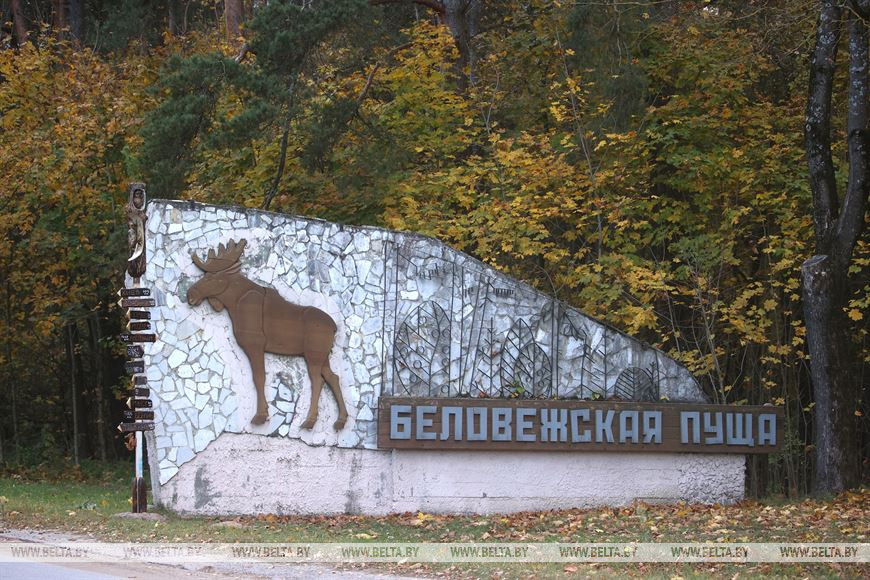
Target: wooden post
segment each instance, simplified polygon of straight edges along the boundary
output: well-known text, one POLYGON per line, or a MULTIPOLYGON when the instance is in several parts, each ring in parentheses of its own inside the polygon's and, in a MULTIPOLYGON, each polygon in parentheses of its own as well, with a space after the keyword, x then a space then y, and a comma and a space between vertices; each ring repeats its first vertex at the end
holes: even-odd
MULTIPOLYGON (((128 240, 130 253, 127 264, 127 271, 132 278, 132 288, 140 288, 141 276, 145 273, 147 261, 145 231, 146 211, 146 189, 144 183, 130 183, 129 188, 129 199, 125 208, 128 218, 128 240)), ((131 492, 133 513, 142 513, 147 512, 147 496, 144 478, 143 458, 144 460, 143 445, 144 441, 141 429, 135 428, 135 470, 131 492)), ((125 295, 122 291, 122 307, 125 295)), ((131 341, 135 338, 131 336, 131 341)))

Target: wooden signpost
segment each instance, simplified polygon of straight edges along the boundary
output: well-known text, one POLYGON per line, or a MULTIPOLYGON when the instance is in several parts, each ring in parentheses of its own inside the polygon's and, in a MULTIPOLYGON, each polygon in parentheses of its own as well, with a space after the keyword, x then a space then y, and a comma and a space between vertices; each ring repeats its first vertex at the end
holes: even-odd
POLYGON ((144 334, 136 333, 124 332, 119 335, 120 341, 127 343, 135 343, 156 342, 156 334, 144 334))
POLYGON ((143 288, 135 287, 133 288, 123 288, 118 291, 118 295, 122 298, 137 297, 146 297, 151 295, 151 292, 149 288, 143 288))
POLYGON ((141 346, 136 345, 132 346, 126 346, 126 353, 129 358, 141 358, 144 354, 144 348, 141 346))
POLYGON ((151 330, 151 313, 144 309, 156 306, 156 300, 151 297, 151 290, 140 286, 140 280, 145 271, 147 263, 145 231, 145 222, 147 218, 145 211, 146 199, 145 184, 132 182, 129 187, 129 199, 125 209, 128 216, 128 238, 130 255, 127 264, 127 272, 132 279, 132 287, 121 288, 118 292, 120 307, 126 309, 129 321, 127 325, 128 331, 121 333, 120 340, 126 344, 126 354, 131 360, 125 363, 125 370, 132 375, 131 386, 134 395, 126 400, 129 410, 123 411, 123 420, 118 426, 119 431, 135 438, 135 472, 132 484, 132 513, 147 512, 146 486, 143 476, 143 432, 154 430, 154 412, 145 410, 153 406, 150 396, 150 389, 146 387, 147 379, 144 359, 145 347, 140 344, 156 342, 156 334, 140 332, 151 330))
POLYGON ((119 305, 123 308, 132 308, 155 307, 155 300, 152 298, 123 298, 119 301, 119 305))
POLYGON ((154 411, 126 410, 123 413, 124 422, 128 422, 127 423, 139 420, 154 420, 154 411))
MULTIPOLYGON (((147 494, 144 487, 144 480, 141 476, 137 476, 134 482, 133 497, 133 513, 141 513, 147 511, 147 494), (141 490, 139 482, 141 479, 141 490)), ((123 423, 119 424, 118 429, 123 433, 129 433, 133 432, 138 434, 144 431, 154 431, 154 423, 137 421, 132 423, 123 423)), ((137 446, 140 444, 137 441, 137 446)))

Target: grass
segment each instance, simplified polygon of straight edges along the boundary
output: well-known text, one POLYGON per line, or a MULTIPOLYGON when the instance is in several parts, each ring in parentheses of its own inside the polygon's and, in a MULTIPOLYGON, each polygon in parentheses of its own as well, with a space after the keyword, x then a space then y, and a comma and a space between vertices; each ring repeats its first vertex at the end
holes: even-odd
MULTIPOLYGON (((865 542, 870 523, 870 490, 846 493, 828 500, 783 501, 780 497, 766 502, 747 501, 735 506, 654 506, 639 504, 622 508, 603 508, 515 514, 507 516, 438 516, 427 514, 402 514, 383 517, 351 516, 269 516, 226 518, 182 518, 169 513, 165 522, 140 521, 111 517, 117 513, 130 510, 129 465, 108 466, 102 465, 83 468, 55 479, 41 471, 0 474, 0 528, 48 529, 83 534, 105 541, 176 542, 635 542, 865 542)), ((468 564, 446 565, 412 564, 378 565, 378 569, 407 574, 459 577, 551 577, 556 575, 682 578, 767 575, 797 577, 870 577, 867 565, 855 564, 637 564, 468 564)))

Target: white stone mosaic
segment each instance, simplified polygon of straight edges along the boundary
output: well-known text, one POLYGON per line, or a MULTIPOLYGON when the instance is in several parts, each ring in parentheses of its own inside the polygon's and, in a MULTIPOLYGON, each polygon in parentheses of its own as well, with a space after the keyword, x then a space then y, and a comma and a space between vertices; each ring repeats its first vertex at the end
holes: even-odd
POLYGON ((669 357, 433 239, 422 236, 366 227, 354 227, 280 214, 175 201, 158 201, 148 204, 148 268, 141 282, 152 289, 157 305, 152 311, 158 342, 146 346, 147 385, 153 390, 156 429, 153 438, 160 485, 165 483, 222 433, 248 433, 300 440, 308 445, 376 449, 376 410, 379 394, 426 396, 500 396, 518 389, 537 397, 612 397, 704 401, 703 395, 688 371, 669 357), (319 308, 329 314, 339 326, 329 364, 339 376, 349 418, 343 430, 332 430, 338 409, 330 391, 325 387, 319 401, 319 418, 313 430, 299 429, 309 409, 310 383, 302 358, 266 354, 266 395, 270 420, 262 425, 252 425, 256 395, 249 362, 237 344, 227 312, 216 312, 205 302, 194 308, 186 302, 187 289, 203 275, 189 257, 192 250, 204 257, 209 249, 243 238, 248 242, 241 260, 243 276, 263 286, 273 287, 287 301, 319 308))

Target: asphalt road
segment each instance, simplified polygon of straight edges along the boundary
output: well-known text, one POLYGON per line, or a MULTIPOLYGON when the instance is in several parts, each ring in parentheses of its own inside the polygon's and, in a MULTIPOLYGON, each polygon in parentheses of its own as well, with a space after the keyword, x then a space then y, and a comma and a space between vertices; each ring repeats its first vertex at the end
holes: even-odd
MULTIPOLYGON (((407 577, 365 571, 339 570, 323 564, 285 564, 229 563, 174 565, 146 563, 93 563, 77 564, 0 562, 0 580, 105 580, 116 579, 199 580, 258 579, 307 580, 315 578, 334 580, 409 580, 407 577)), ((65 542, 88 541, 88 538, 57 532, 7 529, 0 531, 0 542, 65 542)))
POLYGON ((154 565, 106 564, 97 563, 89 564, 72 564, 66 565, 39 563, 0 563, 0 580, 103 580, 126 579, 179 579, 206 578, 213 579, 220 576, 210 574, 202 574, 195 572, 189 572, 175 567, 154 565))

